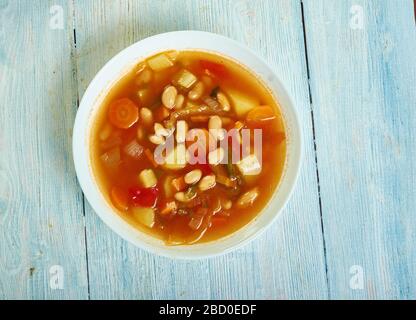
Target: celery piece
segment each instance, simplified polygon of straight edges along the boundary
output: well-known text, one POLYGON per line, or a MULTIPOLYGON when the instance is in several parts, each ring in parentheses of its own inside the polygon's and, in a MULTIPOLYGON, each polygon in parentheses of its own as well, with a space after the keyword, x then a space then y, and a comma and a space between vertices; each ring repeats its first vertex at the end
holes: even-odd
POLYGON ((183 69, 174 77, 173 82, 173 84, 184 89, 190 89, 196 82, 198 80, 196 76, 189 71, 185 69, 183 69))
POLYGON ((160 55, 155 56, 147 60, 147 62, 150 68, 155 71, 160 71, 168 68, 173 66, 173 62, 164 54, 160 54, 160 55))

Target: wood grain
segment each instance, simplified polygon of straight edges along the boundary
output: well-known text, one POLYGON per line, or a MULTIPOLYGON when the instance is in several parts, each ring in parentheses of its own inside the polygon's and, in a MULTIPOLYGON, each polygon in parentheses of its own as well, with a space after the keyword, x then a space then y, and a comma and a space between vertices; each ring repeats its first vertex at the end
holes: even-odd
POLYGON ((224 299, 239 298, 326 298, 328 294, 326 284, 325 267, 319 209, 305 58, 304 53, 300 1, 196 1, 78 1, 75 6, 76 20, 79 91, 80 96, 92 78, 105 62, 120 50, 134 42, 157 33, 186 29, 202 30, 223 34, 246 44, 268 60, 282 78, 292 94, 301 117, 306 149, 301 177, 293 198, 279 221, 272 226, 264 236, 242 249, 222 257, 197 262, 175 261, 155 256, 135 248, 122 240, 103 224, 87 204, 86 208, 90 288, 91 299, 108 298, 224 299))
POLYGON ((412 1, 314 1, 304 0, 304 7, 311 89, 314 115, 324 230, 325 234, 330 298, 343 299, 372 298, 385 299, 416 299, 416 221, 415 217, 416 165, 415 161, 416 93, 414 86, 416 79, 416 37, 412 1), (361 5, 364 20, 363 29, 352 29, 349 22, 353 15, 350 11, 352 5, 361 5), (351 279, 350 268, 355 265, 360 266, 364 273, 362 288, 352 289, 349 284, 351 279))
POLYGON ((17 299, 83 299, 88 297, 82 194, 77 184, 71 153, 71 134, 76 108, 76 85, 73 78, 71 65, 72 21, 66 2, 1 1, 0 12, 0 178, 0 298, 17 299), (64 29, 52 30, 49 26, 50 8, 53 4, 62 6, 64 14, 64 29), (51 290, 49 268, 54 265, 62 266, 64 273, 63 289, 51 290))

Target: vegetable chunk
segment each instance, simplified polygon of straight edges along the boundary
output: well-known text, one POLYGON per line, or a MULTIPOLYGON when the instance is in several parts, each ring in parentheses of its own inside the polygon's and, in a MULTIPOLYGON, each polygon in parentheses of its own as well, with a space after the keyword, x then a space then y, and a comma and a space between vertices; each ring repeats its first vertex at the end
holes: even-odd
POLYGON ((233 89, 229 88, 224 90, 224 91, 227 95, 231 101, 231 103, 237 116, 241 117, 246 115, 249 111, 258 106, 260 103, 259 99, 256 97, 248 95, 246 93, 233 89))
POLYGON ((111 85, 104 95, 96 117, 91 124, 90 146, 91 166, 97 182, 113 211, 142 232, 168 245, 187 245, 216 241, 231 234, 246 225, 265 209, 279 186, 279 179, 283 179, 287 153, 287 133, 284 116, 276 99, 257 77, 239 63, 217 53, 185 49, 178 51, 162 51, 137 62, 118 79, 108 79, 111 85))
POLYGON ((115 101, 111 104, 108 113, 108 117, 111 123, 118 128, 125 129, 129 128, 137 122, 139 118, 139 111, 137 105, 131 100, 127 98, 123 98, 115 101))
POLYGON ((133 215, 136 220, 147 227, 151 228, 154 226, 155 222, 155 214, 154 209, 150 208, 134 207, 132 210, 133 215))
POLYGON ((183 69, 177 74, 173 80, 173 84, 184 89, 189 89, 196 83, 198 79, 197 78, 194 74, 189 71, 185 69, 183 69))
POLYGON ((157 179, 152 169, 145 169, 147 170, 142 170, 139 175, 139 180, 141 184, 144 188, 148 188, 156 186, 157 182, 157 179))
POLYGON ((172 61, 164 54, 160 54, 148 60, 148 64, 151 69, 155 71, 161 71, 168 68, 173 66, 174 65, 172 61))
POLYGON ((261 173, 262 167, 256 156, 257 155, 252 154, 244 158, 237 163, 237 166, 241 173, 246 176, 253 175, 257 175, 261 173))

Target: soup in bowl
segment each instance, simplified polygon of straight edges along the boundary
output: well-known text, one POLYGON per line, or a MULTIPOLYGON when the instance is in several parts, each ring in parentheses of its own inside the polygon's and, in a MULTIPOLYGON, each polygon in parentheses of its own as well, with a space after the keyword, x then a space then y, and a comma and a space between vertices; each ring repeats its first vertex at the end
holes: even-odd
MULTIPOLYGON (((84 192, 96 211, 117 232, 137 245, 165 255, 190 258, 223 253, 249 240, 271 222, 288 198, 298 172, 300 156, 300 138, 298 122, 290 100, 275 76, 257 56, 252 62, 258 70, 253 70, 245 61, 238 58, 241 47, 233 41, 220 36, 198 32, 176 32, 149 38, 125 50, 108 63, 92 82, 81 102, 74 131, 74 155, 78 177, 84 192), (161 46, 158 41, 176 38, 181 41, 174 46, 165 43, 161 46), (212 46, 217 41, 226 45, 220 51, 212 46), (202 43, 190 45, 193 38, 202 43)), ((245 49, 248 60, 252 53, 245 49)))

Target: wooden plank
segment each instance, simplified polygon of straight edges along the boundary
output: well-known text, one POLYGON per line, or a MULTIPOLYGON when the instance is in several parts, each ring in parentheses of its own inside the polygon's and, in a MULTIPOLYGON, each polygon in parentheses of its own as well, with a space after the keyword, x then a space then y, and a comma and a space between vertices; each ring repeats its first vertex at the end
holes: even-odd
POLYGON ((300 1, 189 1, 78 1, 75 9, 77 40, 79 89, 80 96, 92 78, 105 62, 120 50, 134 42, 157 33, 186 29, 194 29, 220 33, 245 43, 267 59, 280 75, 293 97, 301 117, 305 143, 305 156, 301 175, 294 195, 283 215, 260 239, 240 250, 222 257, 195 262, 170 260, 152 255, 137 249, 122 240, 103 224, 87 204, 86 208, 90 288, 91 298, 165 298, 169 299, 222 298, 326 298, 327 293, 323 247, 317 189, 317 184, 303 39, 300 1))
POLYGON ((416 185, 415 140, 416 116, 415 109, 416 93, 414 86, 416 79, 416 39, 412 0, 388 1, 314 1, 304 0, 304 9, 317 147, 324 230, 327 256, 330 297, 337 299, 375 298, 380 299, 416 299, 416 224, 415 215, 416 199, 415 195, 416 185), (363 29, 359 28, 360 11, 363 13, 363 29), (360 286, 360 271, 363 271, 362 286, 360 286))
POLYGON ((0 178, 0 299, 82 299, 88 297, 82 195, 77 184, 71 153, 71 133, 76 110, 76 88, 72 73, 71 57, 72 29, 72 13, 65 2, 1 1, 0 12, 0 178), (49 22, 51 17, 50 8, 57 4, 63 14, 64 29, 50 29, 49 22), (63 276, 62 289, 50 285, 54 265, 62 266, 62 272, 57 276, 63 276))

